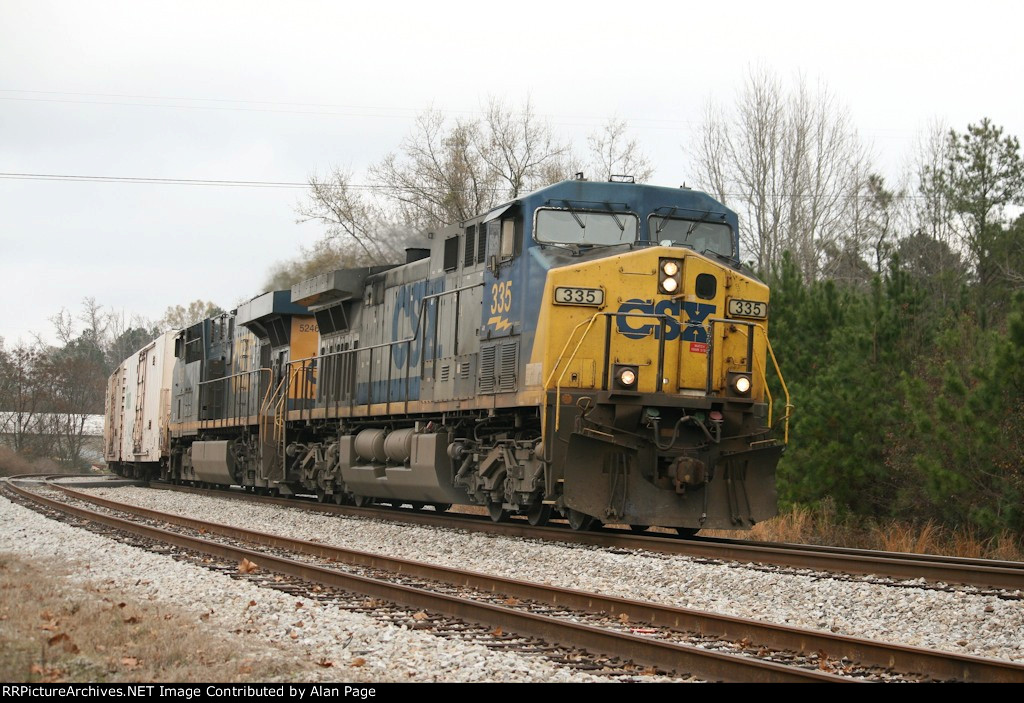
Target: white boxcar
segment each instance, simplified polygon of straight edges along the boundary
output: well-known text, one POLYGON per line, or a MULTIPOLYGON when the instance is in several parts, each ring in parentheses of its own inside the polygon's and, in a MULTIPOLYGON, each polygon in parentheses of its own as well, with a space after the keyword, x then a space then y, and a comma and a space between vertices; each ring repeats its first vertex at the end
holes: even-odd
POLYGON ((109 463, 158 462, 167 454, 167 422, 169 418, 172 376, 174 367, 174 342, 177 331, 173 330, 165 333, 123 362, 110 377, 107 391, 104 436, 105 459, 109 463))

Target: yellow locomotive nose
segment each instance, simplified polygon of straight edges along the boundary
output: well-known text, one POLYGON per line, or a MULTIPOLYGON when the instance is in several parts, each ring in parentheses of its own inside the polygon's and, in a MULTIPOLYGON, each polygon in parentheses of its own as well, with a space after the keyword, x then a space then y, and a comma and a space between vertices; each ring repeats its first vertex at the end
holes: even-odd
POLYGON ((758 401, 762 400, 768 297, 768 287, 712 259, 680 247, 653 247, 550 271, 545 292, 533 361, 542 365, 546 389, 575 388, 609 390, 611 380, 616 388, 645 393, 678 393, 743 396, 758 401), (627 384, 615 371, 628 368, 631 380, 627 384), (731 374, 741 374, 742 380, 733 385, 731 374))
POLYGON ((548 406, 542 423, 553 440, 552 470, 564 478, 562 502, 569 516, 588 515, 627 524, 645 514, 658 514, 658 524, 692 530, 702 527, 745 527, 775 514, 774 470, 783 446, 771 438, 766 384, 768 287, 717 259, 677 246, 656 246, 551 270, 548 275, 533 360, 543 367, 548 406))

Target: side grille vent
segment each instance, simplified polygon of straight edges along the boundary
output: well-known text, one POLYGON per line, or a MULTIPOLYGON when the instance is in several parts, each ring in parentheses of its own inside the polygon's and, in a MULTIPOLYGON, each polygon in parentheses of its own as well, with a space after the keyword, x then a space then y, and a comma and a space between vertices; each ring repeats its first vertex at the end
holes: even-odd
POLYGON ((519 361, 519 339, 511 341, 507 340, 499 341, 481 347, 480 356, 480 367, 478 379, 478 392, 482 394, 514 392, 517 387, 517 376, 519 361))
POLYGON ((478 391, 482 394, 490 394, 495 392, 495 372, 497 349, 495 345, 490 345, 486 346, 482 346, 480 352, 480 366, 478 378, 478 391))
POLYGON ((501 344, 500 374, 498 378, 498 387, 500 392, 513 392, 516 388, 516 374, 518 367, 518 358, 519 342, 517 340, 513 342, 505 342, 501 344))

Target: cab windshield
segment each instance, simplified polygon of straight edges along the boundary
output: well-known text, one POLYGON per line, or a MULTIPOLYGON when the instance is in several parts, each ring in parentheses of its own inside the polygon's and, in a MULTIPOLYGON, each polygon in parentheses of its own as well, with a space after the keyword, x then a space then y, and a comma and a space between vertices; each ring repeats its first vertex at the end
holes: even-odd
POLYGON ((601 212, 582 210, 542 209, 537 211, 534 235, 538 242, 554 244, 603 245, 631 244, 636 241, 639 221, 636 215, 623 212, 601 212))
POLYGON ((650 218, 651 240, 672 245, 689 247, 698 252, 708 251, 732 258, 737 257, 733 245, 733 238, 731 229, 727 224, 670 218, 655 215, 650 218))

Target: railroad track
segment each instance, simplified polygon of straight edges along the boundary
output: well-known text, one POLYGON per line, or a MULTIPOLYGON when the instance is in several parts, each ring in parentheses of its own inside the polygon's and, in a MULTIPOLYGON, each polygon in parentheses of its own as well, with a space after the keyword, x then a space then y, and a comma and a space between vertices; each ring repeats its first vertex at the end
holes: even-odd
MULTIPOLYGON (((170 515, 59 487, 66 496, 144 519, 151 524, 126 526, 121 519, 80 508, 71 509, 79 516, 230 560, 250 559, 267 568, 307 580, 463 620, 497 627, 497 632, 514 632, 667 671, 686 673, 713 680, 778 681, 892 680, 894 675, 900 680, 990 681, 1024 681, 1024 667, 1006 662, 899 646, 634 601, 508 579, 302 541, 170 515), (204 536, 202 540, 154 525, 172 525, 204 536), (349 574, 321 565, 346 564, 349 574), (312 559, 320 564, 286 558, 282 553, 312 559), (207 535, 216 535, 222 540, 211 544, 207 535), (743 656, 725 651, 738 649, 746 652, 743 656), (252 549, 253 544, 274 554, 252 549)), ((72 507, 50 502, 50 507, 66 511, 72 507)))
POLYGON ((450 529, 467 529, 505 536, 682 555, 696 558, 755 563, 774 566, 858 575, 873 575, 881 579, 906 580, 923 580, 934 583, 967 585, 980 588, 1022 592, 1005 596, 1024 598, 1024 562, 1019 562, 875 551, 824 546, 757 542, 709 538, 681 539, 671 535, 643 534, 605 528, 595 531, 574 531, 565 526, 532 527, 522 520, 495 523, 485 516, 395 508, 339 506, 307 500, 255 495, 235 490, 215 490, 165 484, 149 484, 156 489, 207 494, 274 505, 301 506, 312 511, 450 529))

